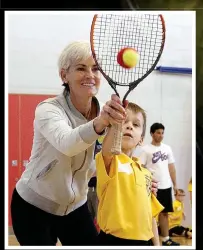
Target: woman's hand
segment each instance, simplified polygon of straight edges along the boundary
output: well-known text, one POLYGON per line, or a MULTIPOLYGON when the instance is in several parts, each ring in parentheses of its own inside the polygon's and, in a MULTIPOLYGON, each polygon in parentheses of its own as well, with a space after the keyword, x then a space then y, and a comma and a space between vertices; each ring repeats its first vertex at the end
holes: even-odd
POLYGON ((127 106, 128 102, 129 101, 125 101, 124 106, 123 106, 121 101, 119 97, 115 94, 114 93, 111 97, 111 100, 106 102, 101 111, 99 116, 94 119, 94 126, 95 130, 98 134, 102 132, 107 126, 117 123, 122 123, 126 118, 126 112, 125 107, 127 106))

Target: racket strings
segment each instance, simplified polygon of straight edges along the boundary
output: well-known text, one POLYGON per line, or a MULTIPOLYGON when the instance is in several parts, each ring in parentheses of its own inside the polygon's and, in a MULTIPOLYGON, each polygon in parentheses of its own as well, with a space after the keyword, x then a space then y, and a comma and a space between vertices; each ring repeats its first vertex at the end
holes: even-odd
POLYGON ((137 80, 147 73, 151 69, 157 58, 162 47, 163 39, 163 27, 161 19, 159 15, 145 14, 122 15, 106 14, 104 15, 98 15, 94 27, 93 37, 95 54, 97 61, 104 72, 114 81, 119 85, 128 85, 137 80), (127 47, 133 48, 137 50, 140 57, 139 62, 135 68, 129 69, 125 69, 117 63, 117 55, 120 50, 127 47))

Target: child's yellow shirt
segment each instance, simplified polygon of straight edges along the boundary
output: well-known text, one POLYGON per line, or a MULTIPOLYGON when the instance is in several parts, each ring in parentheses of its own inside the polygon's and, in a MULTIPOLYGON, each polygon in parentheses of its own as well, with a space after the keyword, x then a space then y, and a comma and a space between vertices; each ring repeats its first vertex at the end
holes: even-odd
POLYGON ((169 229, 173 228, 177 226, 181 226, 182 221, 183 217, 184 207, 183 203, 177 200, 174 200, 173 203, 173 208, 174 212, 172 212, 168 213, 169 229))
POLYGON ((152 226, 152 217, 155 217, 159 212, 163 210, 163 206, 158 201, 155 196, 151 192, 151 173, 146 169, 142 167, 138 159, 134 158, 132 159, 124 154, 114 156, 110 167, 110 171, 109 175, 107 174, 102 155, 102 151, 96 155, 97 179, 97 193, 99 201, 97 219, 100 229, 106 233, 120 238, 136 240, 148 240, 153 237, 152 226))
POLYGON ((192 192, 192 184, 193 183, 189 182, 188 187, 188 191, 191 192, 192 192))

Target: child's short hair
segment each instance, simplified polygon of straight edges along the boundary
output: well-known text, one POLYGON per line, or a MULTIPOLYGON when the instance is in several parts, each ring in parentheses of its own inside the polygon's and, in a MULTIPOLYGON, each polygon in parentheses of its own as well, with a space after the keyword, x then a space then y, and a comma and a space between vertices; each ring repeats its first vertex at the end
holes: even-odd
POLYGON ((185 195, 185 191, 182 189, 177 189, 176 195, 182 194, 180 195, 185 195))
POLYGON ((135 113, 139 113, 140 112, 142 114, 144 122, 143 124, 143 128, 142 137, 146 136, 145 135, 146 129, 146 114, 144 109, 143 109, 138 105, 134 103, 130 102, 129 101, 127 108, 128 109, 135 113))

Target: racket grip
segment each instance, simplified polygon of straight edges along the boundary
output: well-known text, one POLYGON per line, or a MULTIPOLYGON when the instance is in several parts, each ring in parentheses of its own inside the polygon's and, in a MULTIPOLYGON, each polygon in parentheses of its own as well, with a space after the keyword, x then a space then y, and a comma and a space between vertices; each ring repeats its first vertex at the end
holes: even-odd
POLYGON ((114 127, 114 136, 113 145, 111 149, 111 153, 115 155, 119 155, 121 152, 122 135, 122 123, 118 124, 115 124, 114 127))

